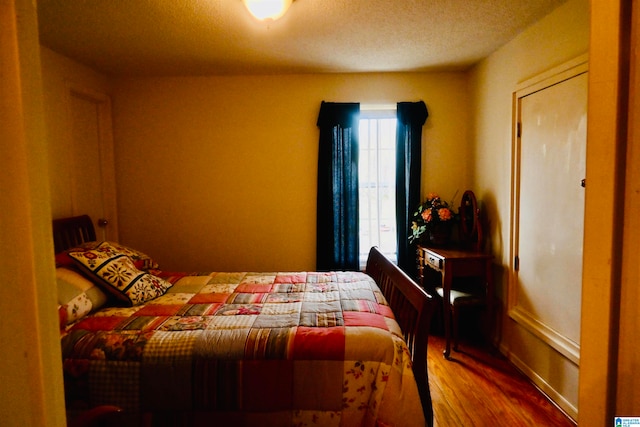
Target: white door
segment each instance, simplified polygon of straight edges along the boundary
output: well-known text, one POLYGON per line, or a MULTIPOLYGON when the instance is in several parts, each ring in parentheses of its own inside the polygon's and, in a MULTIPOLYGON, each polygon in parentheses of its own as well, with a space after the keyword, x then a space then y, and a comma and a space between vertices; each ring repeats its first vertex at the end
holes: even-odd
POLYGON ((516 93, 516 115, 519 137, 516 144, 514 213, 515 217, 513 279, 510 285, 510 316, 575 363, 579 361, 584 211, 584 184, 586 156, 587 94, 587 62, 516 93))
POLYGON ((73 158, 71 162, 74 166, 71 175, 71 196, 74 214, 89 214, 94 221, 98 240, 118 240, 115 191, 115 177, 111 121, 110 100, 108 96, 79 89, 71 88, 69 94, 69 107, 71 122, 72 149, 70 154, 73 158))

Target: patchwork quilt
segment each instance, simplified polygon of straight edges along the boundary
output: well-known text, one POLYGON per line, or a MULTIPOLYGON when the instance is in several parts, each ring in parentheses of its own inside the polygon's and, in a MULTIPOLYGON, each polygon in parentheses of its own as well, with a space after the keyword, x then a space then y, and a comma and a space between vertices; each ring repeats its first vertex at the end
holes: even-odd
POLYGON ((172 285, 164 295, 133 307, 114 306, 106 307, 67 326, 62 335, 62 344, 66 401, 70 410, 105 404, 117 405, 132 413, 147 414, 154 424, 179 424, 176 418, 189 425, 232 425, 221 422, 227 417, 234 425, 315 426, 421 426, 425 424, 408 349, 386 300, 373 280, 362 272, 280 273, 160 273, 161 277, 172 285))

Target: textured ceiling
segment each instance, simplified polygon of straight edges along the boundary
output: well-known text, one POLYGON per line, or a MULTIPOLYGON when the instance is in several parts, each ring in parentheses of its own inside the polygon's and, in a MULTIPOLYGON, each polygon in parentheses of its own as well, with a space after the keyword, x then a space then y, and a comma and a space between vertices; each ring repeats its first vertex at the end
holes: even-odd
POLYGON ((117 75, 189 75, 416 71, 465 69, 510 40, 525 28, 550 12, 567 0, 295 0, 287 14, 280 20, 266 24, 251 18, 241 0, 38 0, 40 36, 43 45, 105 73, 117 75))

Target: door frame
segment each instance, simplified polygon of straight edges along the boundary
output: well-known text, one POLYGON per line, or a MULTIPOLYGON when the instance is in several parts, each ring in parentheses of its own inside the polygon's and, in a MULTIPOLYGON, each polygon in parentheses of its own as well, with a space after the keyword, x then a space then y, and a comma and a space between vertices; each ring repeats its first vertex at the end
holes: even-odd
POLYGON ((510 238, 510 253, 507 308, 510 317, 540 339, 577 365, 580 361, 580 345, 569 339, 540 320, 519 305, 518 278, 519 216, 520 186, 521 145, 519 128, 521 99, 527 96, 539 91, 588 72, 588 54, 584 54, 548 71, 519 84, 513 94, 512 171, 511 198, 511 213, 510 238))
MULTIPOLYGON (((111 98, 106 94, 73 84, 68 84, 68 98, 75 97, 94 103, 96 107, 97 116, 98 138, 102 184, 102 190, 103 218, 92 218, 97 230, 104 227, 106 241, 118 241, 119 233, 118 229, 115 168, 115 161, 113 137, 111 107, 111 98), (105 218, 108 222, 107 226, 102 226, 97 222, 105 218)), ((79 211, 76 194, 72 194, 71 198, 73 214, 78 215, 87 213, 79 211)), ((69 123, 73 123, 70 116, 69 123)))

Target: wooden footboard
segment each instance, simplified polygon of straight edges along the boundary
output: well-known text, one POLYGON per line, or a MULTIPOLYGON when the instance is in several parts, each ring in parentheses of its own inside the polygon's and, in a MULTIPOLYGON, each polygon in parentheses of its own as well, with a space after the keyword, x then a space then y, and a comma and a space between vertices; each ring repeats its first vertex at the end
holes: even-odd
POLYGON ((433 309, 433 302, 431 297, 414 281, 387 258, 374 246, 370 251, 366 267, 366 273, 374 279, 380 288, 390 306, 403 333, 412 357, 414 375, 416 379, 426 421, 429 426, 433 426, 433 412, 431 396, 428 379, 427 358, 428 335, 433 309))

